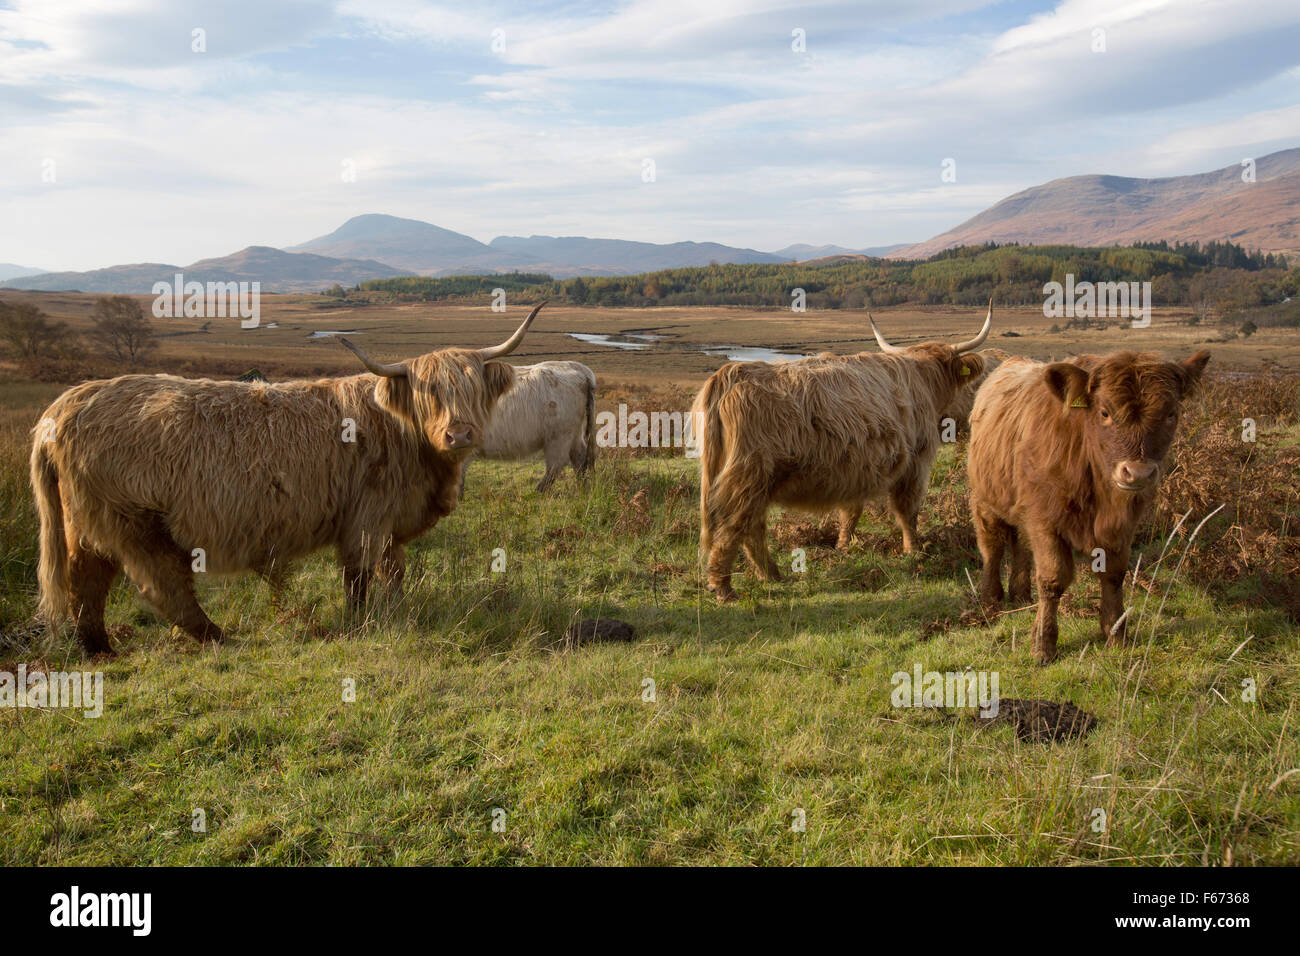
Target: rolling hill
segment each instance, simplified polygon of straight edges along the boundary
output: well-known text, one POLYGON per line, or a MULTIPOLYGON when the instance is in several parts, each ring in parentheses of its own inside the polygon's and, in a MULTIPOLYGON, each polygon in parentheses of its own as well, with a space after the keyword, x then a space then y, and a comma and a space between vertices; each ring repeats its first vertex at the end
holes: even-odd
POLYGON ((0 263, 0 281, 3 281, 21 277, 42 274, 45 270, 21 266, 10 263, 0 263))
POLYGON ((585 275, 623 275, 681 267, 707 265, 711 262, 735 263, 787 261, 784 256, 712 243, 682 242, 664 244, 571 236, 498 236, 489 243, 421 221, 380 214, 354 216, 332 233, 289 247, 289 251, 376 260, 420 274, 438 276, 471 273, 518 272, 543 272, 563 278, 585 275))
POLYGON ((0 287, 40 291, 74 291, 110 294, 149 293, 155 282, 173 283, 176 273, 182 273, 185 281, 213 282, 260 281, 264 292, 316 292, 335 283, 353 285, 366 279, 394 277, 410 273, 378 262, 332 258, 309 254, 297 254, 262 246, 251 246, 226 257, 204 259, 183 267, 159 263, 129 264, 82 272, 47 273, 13 279, 0 283, 0 287))
POLYGON ((1261 251, 1300 251, 1300 148, 1279 151, 1256 160, 1255 183, 1243 182, 1240 164, 1201 174, 1152 179, 1091 175, 1063 178, 1016 193, 960 225, 929 240, 892 251, 890 257, 925 258, 953 246, 991 242, 1047 245, 1064 244, 1087 246, 1124 245, 1146 240, 1189 241, 1227 240, 1261 251))

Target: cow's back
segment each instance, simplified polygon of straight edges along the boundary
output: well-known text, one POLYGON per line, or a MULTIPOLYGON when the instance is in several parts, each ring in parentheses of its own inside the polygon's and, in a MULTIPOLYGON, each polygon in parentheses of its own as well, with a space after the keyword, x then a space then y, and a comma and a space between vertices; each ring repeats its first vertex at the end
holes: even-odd
POLYGON ((486 458, 512 460, 541 452, 549 440, 581 431, 585 424, 587 389, 595 387, 594 373, 585 365, 571 361, 554 361, 515 367, 515 384, 500 398, 484 435, 481 453, 486 458))
POLYGON ((361 378, 273 385, 184 379, 168 376, 126 376, 83 384, 66 391, 44 414, 54 422, 53 458, 71 519, 90 540, 110 541, 132 522, 157 518, 183 549, 202 548, 210 571, 237 570, 303 554, 335 540, 334 522, 363 489, 362 473, 392 452, 393 435, 374 435, 386 417, 367 413, 374 385, 361 378), (346 432, 349 417, 356 423, 351 437, 346 432))
POLYGON ((917 399, 908 364, 891 356, 872 355, 867 358, 818 357, 772 366, 761 363, 737 363, 732 383, 718 403, 726 443, 725 460, 750 463, 770 476, 771 501, 785 505, 821 508, 881 494, 916 456, 932 456, 939 440, 936 409, 917 399))

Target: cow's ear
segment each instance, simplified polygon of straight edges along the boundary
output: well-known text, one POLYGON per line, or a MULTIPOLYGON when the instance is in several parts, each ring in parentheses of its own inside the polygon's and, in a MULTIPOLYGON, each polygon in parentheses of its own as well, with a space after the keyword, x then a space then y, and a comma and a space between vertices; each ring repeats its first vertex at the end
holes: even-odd
POLYGON ((1044 381, 1051 392, 1069 408, 1089 408, 1088 389, 1088 373, 1074 364, 1062 362, 1049 365, 1044 372, 1044 381))
POLYGON ((1199 381, 1210 358, 1210 352, 1202 350, 1178 363, 1177 366, 1182 387, 1182 395, 1186 396, 1192 392, 1199 381))
POLYGON ((398 377, 381 377, 375 387, 375 398, 380 405, 391 413, 413 425, 417 425, 414 404, 413 390, 408 375, 398 377))
POLYGON ((508 363, 500 361, 488 361, 484 367, 484 377, 489 406, 493 405, 515 382, 515 368, 508 363))
POLYGON ((986 370, 983 358, 975 353, 970 353, 954 357, 954 369, 959 385, 965 385, 971 383, 986 370))

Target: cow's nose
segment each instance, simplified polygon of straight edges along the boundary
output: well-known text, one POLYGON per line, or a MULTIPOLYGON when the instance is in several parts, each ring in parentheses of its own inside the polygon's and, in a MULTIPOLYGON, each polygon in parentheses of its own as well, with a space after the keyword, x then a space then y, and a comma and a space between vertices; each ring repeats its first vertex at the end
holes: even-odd
POLYGON ((1159 466, 1157 462, 1135 461, 1125 461, 1120 463, 1117 473, 1118 482, 1122 485, 1138 488, 1145 487, 1154 479, 1159 466))
POLYGON ((446 429, 444 436, 447 447, 451 449, 455 449, 467 447, 473 444, 473 426, 453 426, 446 429))

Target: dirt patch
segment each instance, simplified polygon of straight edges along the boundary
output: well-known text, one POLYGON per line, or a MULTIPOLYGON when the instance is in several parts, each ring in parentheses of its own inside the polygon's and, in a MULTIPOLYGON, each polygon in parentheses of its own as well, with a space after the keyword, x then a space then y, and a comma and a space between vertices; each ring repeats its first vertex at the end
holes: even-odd
POLYGON ((1097 725, 1098 718, 1068 702, 1059 703, 1037 699, 1000 698, 998 711, 995 716, 987 718, 977 714, 970 718, 983 726, 999 723, 1008 723, 1014 727, 1018 738, 1041 743, 1083 738, 1097 725))
POLYGON ((566 644, 571 647, 594 643, 628 643, 635 639, 635 629, 629 623, 615 619, 583 619, 569 627, 565 634, 566 644))

